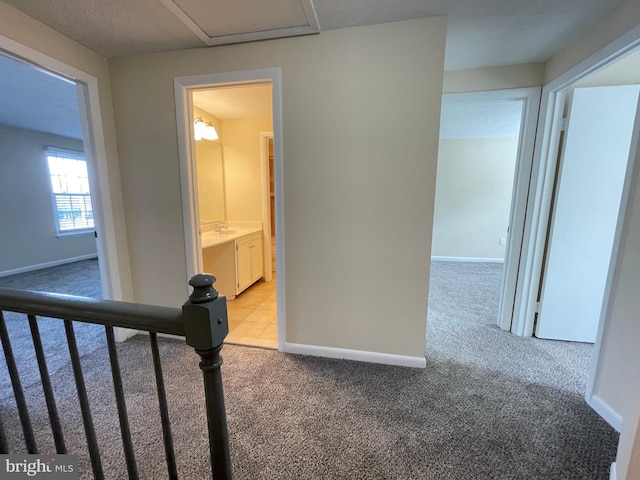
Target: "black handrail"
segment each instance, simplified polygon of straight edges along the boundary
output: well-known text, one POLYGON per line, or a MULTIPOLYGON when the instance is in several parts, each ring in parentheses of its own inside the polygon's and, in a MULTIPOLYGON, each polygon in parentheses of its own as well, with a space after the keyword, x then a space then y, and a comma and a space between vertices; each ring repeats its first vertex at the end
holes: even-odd
POLYGON ((184 336, 184 322, 181 309, 177 308, 148 305, 116 301, 96 299, 85 297, 53 293, 5 288, 0 288, 0 309, 8 311, 68 320, 74 320, 101 325, 126 328, 151 332, 184 336))

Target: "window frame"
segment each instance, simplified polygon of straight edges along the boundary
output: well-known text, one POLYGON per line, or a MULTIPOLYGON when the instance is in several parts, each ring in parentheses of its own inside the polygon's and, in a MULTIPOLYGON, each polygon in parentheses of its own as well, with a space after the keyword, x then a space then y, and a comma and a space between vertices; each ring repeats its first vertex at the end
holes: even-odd
POLYGON ((93 201, 89 176, 89 167, 87 159, 83 151, 78 151, 57 147, 47 146, 44 150, 44 157, 47 171, 47 175, 53 211, 53 218, 57 237, 75 236, 91 234, 95 232, 95 217, 92 218, 93 226, 87 227, 67 229, 62 229, 60 222, 57 198, 60 195, 67 195, 83 197, 86 201, 87 197, 91 207, 92 214, 94 211, 93 201), (88 193, 55 193, 52 181, 53 175, 49 163, 49 157, 55 157, 81 161, 85 163, 87 170, 88 193))

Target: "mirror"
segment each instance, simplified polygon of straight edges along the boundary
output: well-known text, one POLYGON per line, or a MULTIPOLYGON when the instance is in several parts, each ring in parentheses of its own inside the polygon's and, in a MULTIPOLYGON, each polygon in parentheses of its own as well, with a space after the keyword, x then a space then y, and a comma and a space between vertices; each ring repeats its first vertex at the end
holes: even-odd
MULTIPOLYGON (((226 220, 226 215, 224 185, 224 173, 222 149, 222 144, 217 141, 203 140, 195 141, 195 150, 197 174, 199 209, 199 222, 204 223, 226 220)), ((194 106, 195 115, 202 117, 207 121, 211 121, 220 132, 220 127, 216 124, 220 121, 206 112, 194 106)))

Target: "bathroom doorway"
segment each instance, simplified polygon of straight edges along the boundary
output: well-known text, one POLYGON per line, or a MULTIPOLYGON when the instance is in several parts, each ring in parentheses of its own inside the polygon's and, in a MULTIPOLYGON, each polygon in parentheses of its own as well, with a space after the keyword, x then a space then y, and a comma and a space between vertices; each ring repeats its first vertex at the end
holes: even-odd
POLYGON ((282 246, 282 184, 279 69, 253 71, 256 78, 247 79, 247 73, 185 77, 176 79, 176 101, 181 137, 181 165, 190 178, 188 182, 183 181, 183 202, 189 210, 185 223, 187 254, 194 272, 206 271, 217 276, 216 289, 227 297, 230 331, 225 342, 258 347, 284 349, 284 306, 282 246), (198 122, 215 129, 215 139, 209 140, 195 136, 198 122))

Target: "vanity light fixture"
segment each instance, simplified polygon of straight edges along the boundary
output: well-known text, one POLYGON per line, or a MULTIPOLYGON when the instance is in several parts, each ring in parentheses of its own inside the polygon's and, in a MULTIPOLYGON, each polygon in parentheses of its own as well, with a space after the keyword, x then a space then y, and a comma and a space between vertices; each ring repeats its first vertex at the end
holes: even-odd
POLYGON ((197 141, 202 139, 209 140, 216 140, 219 138, 216 130, 211 122, 204 123, 206 122, 200 117, 196 117, 194 124, 194 139, 197 141))

